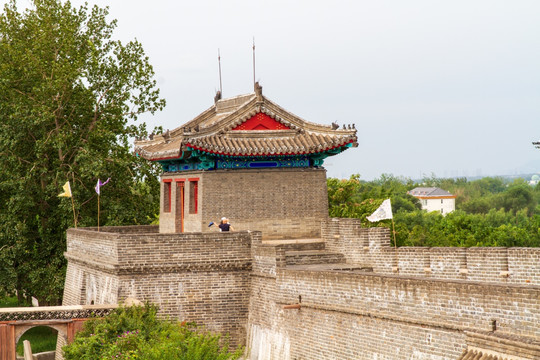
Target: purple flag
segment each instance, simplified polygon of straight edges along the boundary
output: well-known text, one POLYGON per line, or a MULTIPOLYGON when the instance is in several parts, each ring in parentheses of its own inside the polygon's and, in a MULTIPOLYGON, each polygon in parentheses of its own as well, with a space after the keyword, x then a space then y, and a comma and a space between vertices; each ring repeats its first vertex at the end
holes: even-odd
POLYGON ((96 193, 99 195, 100 195, 100 188, 105 185, 110 181, 110 178, 108 178, 105 182, 101 182, 101 181, 99 178, 97 184, 95 188, 96 193))

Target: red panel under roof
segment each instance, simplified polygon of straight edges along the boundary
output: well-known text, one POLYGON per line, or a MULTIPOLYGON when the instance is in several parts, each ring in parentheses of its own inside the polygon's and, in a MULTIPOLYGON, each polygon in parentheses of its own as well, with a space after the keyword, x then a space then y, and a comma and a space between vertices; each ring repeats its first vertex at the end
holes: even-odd
POLYGON ((277 121, 266 114, 262 113, 258 113, 249 119, 244 122, 231 130, 290 130, 289 127, 277 121))

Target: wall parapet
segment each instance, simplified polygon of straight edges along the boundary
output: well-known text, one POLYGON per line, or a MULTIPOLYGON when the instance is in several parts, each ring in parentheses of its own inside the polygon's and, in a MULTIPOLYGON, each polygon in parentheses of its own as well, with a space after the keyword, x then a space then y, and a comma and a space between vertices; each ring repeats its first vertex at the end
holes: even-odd
POLYGON ((114 228, 89 228, 69 229, 67 233, 67 249, 65 256, 68 260, 63 305, 117 303, 129 297, 151 302, 159 305, 159 316, 196 323, 204 326, 206 330, 230 335, 232 346, 245 344, 249 299, 250 277, 253 261, 253 252, 262 245, 261 233, 257 231, 170 233, 159 233, 156 226, 137 226, 114 228))
POLYGON ((120 275, 130 273, 150 273, 180 271, 206 271, 214 268, 227 269, 242 269, 249 270, 251 266, 251 232, 243 231, 224 233, 220 232, 210 233, 159 233, 156 226, 122 227, 118 229, 101 228, 99 232, 94 228, 69 229, 67 233, 67 250, 65 255, 68 260, 75 263, 85 264, 93 268, 120 275))
MULTIPOLYGON (((498 334, 495 332, 465 332, 467 338, 468 352, 475 352, 475 356, 479 353, 485 353, 486 355, 492 355, 494 359, 540 359, 540 342, 536 340, 520 338, 512 336, 506 336, 498 334), (500 357, 494 357, 498 355, 500 357)), ((465 357, 460 358, 465 360, 465 357)))
POLYGON ((322 233, 327 249, 343 253, 348 263, 371 267, 376 274, 397 274, 407 276, 424 277, 437 279, 462 280, 477 282, 506 283, 529 285, 540 285, 540 248, 473 247, 469 248, 449 247, 404 247, 394 248, 391 243, 390 230, 382 227, 370 228, 361 228, 359 219, 332 218, 322 223, 322 233))
POLYGON ((286 268, 279 271, 275 280, 260 278, 253 283, 250 313, 249 344, 252 350, 251 359, 333 358, 430 359, 457 359, 466 349, 466 333, 485 333, 490 339, 497 338, 502 352, 511 353, 509 345, 515 348, 529 343, 536 347, 540 338, 540 304, 537 300, 540 293, 540 286, 526 286, 518 284, 493 284, 458 280, 432 279, 361 272, 336 272, 286 268), (299 309, 287 310, 284 305, 299 303, 299 309))
POLYGON ((371 273, 326 272, 303 270, 287 270, 279 273, 278 281, 282 291, 280 300, 284 303, 295 301, 301 294, 303 307, 342 312, 352 312, 356 314, 419 325, 463 331, 469 330, 491 331, 493 326, 493 320, 497 320, 497 333, 510 336, 519 336, 534 339, 540 338, 540 330, 537 326, 540 321, 540 303, 527 301, 540 295, 540 286, 526 286, 515 284, 490 284, 457 280, 428 279, 395 275, 382 275, 371 273), (514 314, 519 311, 526 312, 529 316, 515 317, 514 314), (400 312, 396 314, 393 304, 399 304, 400 312), (506 303, 505 298, 514 300, 506 303))

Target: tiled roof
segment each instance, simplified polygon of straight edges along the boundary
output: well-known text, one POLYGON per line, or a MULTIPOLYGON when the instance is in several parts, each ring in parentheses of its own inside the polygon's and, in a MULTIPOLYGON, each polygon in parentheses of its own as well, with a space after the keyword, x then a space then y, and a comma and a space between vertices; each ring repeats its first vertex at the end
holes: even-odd
POLYGON ((155 136, 150 139, 135 141, 135 151, 142 157, 149 160, 176 159, 185 156, 195 149, 209 153, 231 156, 262 156, 312 154, 331 150, 350 144, 356 146, 357 139, 355 125, 340 129, 335 126, 317 124, 304 120, 289 112, 262 96, 262 89, 256 87, 255 93, 217 100, 214 105, 192 120, 171 131, 155 136), (244 130, 243 124, 249 120, 253 121, 255 117, 260 118, 264 117, 267 124, 274 124, 273 128, 256 127, 258 129, 244 130))
POLYGON ((310 154, 324 151, 340 147, 355 141, 354 136, 333 136, 315 133, 303 134, 295 132, 292 134, 284 134, 280 136, 276 134, 276 137, 264 138, 258 136, 250 136, 245 138, 237 137, 231 137, 227 135, 213 135, 205 137, 195 138, 185 144, 187 147, 212 153, 225 155, 242 156, 279 155, 310 154))
POLYGON ((453 196, 452 194, 445 190, 441 189, 437 187, 418 187, 409 191, 408 193, 413 196, 420 197, 434 197, 449 196, 453 196))

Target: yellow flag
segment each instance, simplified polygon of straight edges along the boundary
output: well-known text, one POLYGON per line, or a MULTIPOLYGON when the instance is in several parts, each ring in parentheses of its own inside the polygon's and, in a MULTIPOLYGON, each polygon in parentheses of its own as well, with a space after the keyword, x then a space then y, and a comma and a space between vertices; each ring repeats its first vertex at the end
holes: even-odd
POLYGON ((72 197, 72 195, 69 181, 67 181, 63 187, 64 192, 58 195, 60 197, 72 197))

